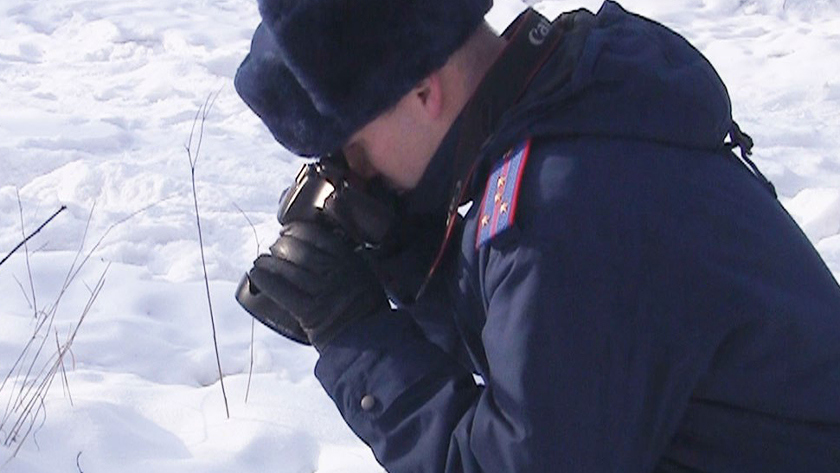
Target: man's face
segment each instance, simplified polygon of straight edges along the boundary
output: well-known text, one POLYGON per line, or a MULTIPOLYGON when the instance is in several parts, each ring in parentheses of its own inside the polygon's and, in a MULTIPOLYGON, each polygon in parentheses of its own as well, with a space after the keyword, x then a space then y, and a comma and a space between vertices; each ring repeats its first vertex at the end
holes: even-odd
POLYGON ((343 149, 349 165, 354 172, 366 180, 376 177, 381 178, 396 191, 406 191, 414 188, 418 183, 445 133, 438 130, 443 126, 429 116, 417 94, 409 93, 393 109, 382 114, 353 135, 343 149))

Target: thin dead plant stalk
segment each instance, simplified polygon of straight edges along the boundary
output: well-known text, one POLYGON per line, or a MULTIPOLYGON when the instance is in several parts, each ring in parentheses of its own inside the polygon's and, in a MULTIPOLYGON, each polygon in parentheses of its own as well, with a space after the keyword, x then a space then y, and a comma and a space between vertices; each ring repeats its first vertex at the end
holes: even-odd
MULTIPOLYGON (((34 231, 27 236, 19 243, 4 257, 0 261, 0 265, 4 264, 10 257, 22 247, 26 245, 28 241, 40 232, 47 225, 62 212, 66 210, 67 206, 61 206, 55 213, 44 222, 34 231)), ((20 198, 18 194, 18 200, 20 204, 20 198)))
POLYGON ((64 360, 72 345, 82 324, 96 301, 105 283, 105 277, 110 267, 110 263, 102 272, 73 330, 63 345, 59 345, 57 353, 51 356, 44 366, 43 374, 41 374, 31 383, 26 395, 21 403, 17 405, 8 420, 15 420, 10 426, 4 421, 5 426, 2 430, 7 432, 2 444, 7 447, 17 444, 11 458, 14 458, 20 450, 28 437, 33 433, 36 421, 41 415, 45 415, 45 399, 55 377, 63 367, 64 360))
MULTIPOLYGON (((71 406, 74 406, 73 400, 64 364, 63 363, 60 365, 62 380, 62 388, 64 395, 68 397, 71 406)), ((58 331, 56 328, 55 332, 56 352, 60 353, 62 349, 59 339, 58 331)), ((93 293, 93 291, 90 292, 93 293)))
POLYGON ((194 118, 188 141, 184 146, 189 160, 191 176, 192 191, 199 242, 206 293, 209 312, 215 353, 220 382, 227 418, 231 418, 224 382, 224 377, 220 359, 217 334, 209 284, 203 240, 203 235, 197 196, 195 175, 196 171, 196 165, 199 159, 202 145, 206 120, 221 90, 214 95, 209 95, 203 104, 197 111, 194 118), (196 136, 196 126, 199 128, 196 136))
MULTIPOLYGON (((248 403, 252 378, 254 362, 254 349, 255 327, 255 318, 251 317, 250 351, 250 357, 248 377, 245 398, 245 403, 248 403)), ((243 216, 249 225, 253 232, 256 245, 256 251, 257 257, 259 257, 260 251, 259 237, 255 226, 246 213, 234 201, 233 205, 243 216)))
MULTIPOLYGON (((66 375, 65 360, 68 355, 73 359, 72 345, 81 326, 102 290, 110 264, 105 267, 95 285, 89 288, 88 300, 80 316, 63 343, 54 324, 61 301, 81 271, 110 232, 115 228, 140 213, 168 199, 164 199, 134 212, 109 227, 89 251, 84 251, 88 233, 95 207, 95 203, 91 208, 78 249, 55 299, 49 307, 37 309, 35 327, 32 334, 9 371, 0 384, 0 395, 8 397, 3 415, 0 419, 0 439, 6 448, 16 444, 14 452, 6 463, 16 456, 26 439, 34 435, 46 419, 46 397, 56 375, 60 372, 64 391, 72 406, 69 381, 66 375), (47 357, 44 350, 48 341, 54 334, 57 350, 47 357), (42 422, 36 427, 36 422, 40 417, 42 422)), ((28 270, 29 282, 32 289, 32 301, 36 300, 32 273, 28 270)), ((23 246, 28 255, 28 250, 24 242, 23 246)), ((18 284, 26 295, 22 284, 18 284)), ((28 297, 26 302, 33 306, 28 297)))
MULTIPOLYGON (((17 410, 26 403, 36 384, 30 381, 46 344, 53 326, 61 300, 78 273, 85 265, 93 250, 83 259, 82 263, 77 265, 79 259, 84 249, 85 242, 95 207, 94 203, 88 216, 79 248, 65 278, 53 304, 46 309, 36 312, 37 323, 33 333, 0 386, 0 395, 8 382, 14 376, 11 391, 2 420, 0 420, 0 431, 4 427, 17 410), (41 340, 33 354, 32 350, 37 340, 41 340), (29 360, 28 369, 25 361, 29 360), (17 390, 17 398, 13 395, 17 390), (18 381, 21 385, 18 390, 18 381)), ((46 369, 48 363, 44 364, 34 379, 40 379, 46 369)), ((33 278, 31 271, 28 271, 30 285, 33 289, 33 300, 35 299, 33 278)))
MULTIPOLYGON (((58 215, 61 211, 61 209, 49 219, 30 236, 26 236, 25 231, 25 227, 23 207, 18 188, 16 190, 16 196, 18 204, 21 229, 21 233, 24 238, 22 242, 25 250, 25 257, 27 273, 29 277, 30 287, 32 299, 32 307, 34 315, 37 319, 38 312, 37 305, 37 300, 34 286, 34 282, 31 276, 31 267, 28 247, 27 242, 54 217, 58 215)), ((7 260, 16 250, 14 248, 6 258, 7 260)), ((19 244, 16 248, 20 248, 19 244)))

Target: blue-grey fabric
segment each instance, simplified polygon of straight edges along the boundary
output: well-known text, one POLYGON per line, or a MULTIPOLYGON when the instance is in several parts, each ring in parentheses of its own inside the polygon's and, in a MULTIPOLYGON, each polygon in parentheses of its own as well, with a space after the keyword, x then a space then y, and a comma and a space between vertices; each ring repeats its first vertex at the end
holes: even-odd
POLYGON ((479 26, 492 4, 490 0, 259 0, 262 21, 255 32, 250 51, 237 72, 234 85, 241 97, 264 122, 277 140, 290 151, 302 156, 316 156, 335 151, 357 130, 393 106, 425 77, 442 66, 479 26))
MULTIPOLYGON (((606 2, 597 14, 573 13, 575 24, 518 107, 510 111, 481 158, 490 165, 520 140, 531 139, 531 152, 521 186, 515 225, 477 250, 478 204, 467 213, 459 244, 424 297, 412 310, 400 309, 372 317, 337 336, 319 360, 315 373, 347 422, 389 472, 658 472, 789 472, 830 473, 840 468, 840 288, 810 242, 764 186, 723 143, 732 121, 727 90, 707 60, 676 33, 606 2), (485 384, 476 384, 472 372, 480 374, 485 384)), ((475 180, 474 198, 482 197, 487 177, 486 166, 475 180)))

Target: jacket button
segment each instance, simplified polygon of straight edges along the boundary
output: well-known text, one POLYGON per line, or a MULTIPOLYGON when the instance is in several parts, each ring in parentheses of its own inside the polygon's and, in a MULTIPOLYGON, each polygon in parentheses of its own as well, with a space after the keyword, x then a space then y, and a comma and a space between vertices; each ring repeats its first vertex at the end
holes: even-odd
POLYGON ((376 398, 371 395, 365 395, 361 400, 361 406, 362 410, 367 411, 371 411, 375 407, 376 403, 376 398))

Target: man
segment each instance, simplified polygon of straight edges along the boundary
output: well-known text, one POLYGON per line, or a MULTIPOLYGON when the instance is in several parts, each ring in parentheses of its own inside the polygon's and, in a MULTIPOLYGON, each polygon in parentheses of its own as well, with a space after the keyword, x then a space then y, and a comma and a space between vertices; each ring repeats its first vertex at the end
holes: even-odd
POLYGON ((385 182, 398 196, 401 227, 389 252, 372 255, 323 222, 291 221, 249 274, 251 285, 280 308, 277 313, 251 312, 280 333, 313 344, 321 355, 315 373, 353 431, 372 448, 377 459, 391 472, 679 472, 840 472, 840 289, 812 246, 776 200, 772 187, 748 159, 751 142, 733 123, 727 91, 710 64, 679 35, 607 1, 596 15, 582 10, 561 15, 551 25, 529 10, 500 38, 483 23, 489 0, 386 1, 382 0, 262 0, 262 22, 236 80, 237 90, 285 147, 302 156, 343 155, 358 178, 385 182), (472 202, 463 219, 454 209, 472 202))

